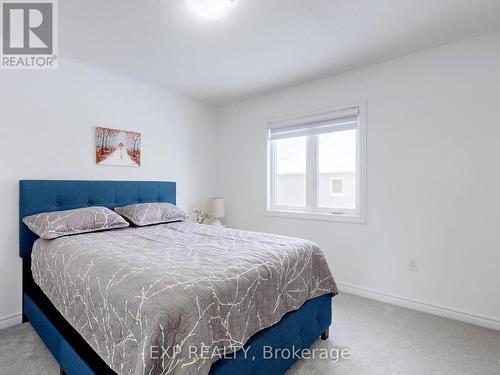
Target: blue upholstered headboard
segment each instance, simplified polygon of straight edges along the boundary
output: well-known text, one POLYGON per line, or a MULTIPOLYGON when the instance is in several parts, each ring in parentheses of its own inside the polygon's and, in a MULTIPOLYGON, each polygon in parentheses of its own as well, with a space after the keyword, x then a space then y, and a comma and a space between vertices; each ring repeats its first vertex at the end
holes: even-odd
POLYGON ((54 180, 20 180, 19 236, 20 250, 20 257, 30 256, 33 244, 37 237, 21 220, 26 216, 38 213, 66 210, 90 206, 103 206, 113 209, 114 207, 137 203, 165 202, 176 204, 176 182, 130 181, 76 181, 54 180))

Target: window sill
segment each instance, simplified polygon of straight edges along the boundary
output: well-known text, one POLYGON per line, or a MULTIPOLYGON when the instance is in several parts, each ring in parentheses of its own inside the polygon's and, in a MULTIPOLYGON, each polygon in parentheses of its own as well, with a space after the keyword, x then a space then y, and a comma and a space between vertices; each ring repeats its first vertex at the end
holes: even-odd
POLYGON ((309 212, 292 211, 278 210, 266 210, 264 213, 265 216, 274 217, 290 218, 299 219, 312 220, 327 221, 342 222, 351 223, 366 224, 366 217, 362 216, 347 214, 336 214, 309 212))

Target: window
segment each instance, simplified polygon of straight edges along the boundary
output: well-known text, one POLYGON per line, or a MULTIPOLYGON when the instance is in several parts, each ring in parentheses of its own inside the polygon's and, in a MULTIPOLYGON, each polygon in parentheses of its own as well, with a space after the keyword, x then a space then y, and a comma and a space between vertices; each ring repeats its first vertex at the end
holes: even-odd
POLYGON ((276 192, 276 205, 284 207, 306 207, 306 161, 307 137, 295 137, 293 138, 283 139, 276 143, 276 192))
POLYGON ((269 124, 268 133, 268 213, 273 215, 358 222, 365 222, 365 132, 363 106, 357 106, 341 110, 329 111, 277 122, 269 124))
POLYGON ((344 196, 344 178, 342 177, 331 177, 330 180, 330 196, 339 197, 344 196))

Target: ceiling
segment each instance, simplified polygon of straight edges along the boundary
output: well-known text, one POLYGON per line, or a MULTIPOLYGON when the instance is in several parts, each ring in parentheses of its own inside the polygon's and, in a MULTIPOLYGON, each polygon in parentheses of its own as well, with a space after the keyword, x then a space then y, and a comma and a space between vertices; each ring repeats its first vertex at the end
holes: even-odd
POLYGON ((59 2, 60 40, 60 54, 64 57, 216 104, 222 104, 400 56, 421 50, 490 32, 500 30, 500 0, 236 0, 240 3, 231 14, 220 20, 205 20, 187 6, 187 0, 65 0, 59 2))

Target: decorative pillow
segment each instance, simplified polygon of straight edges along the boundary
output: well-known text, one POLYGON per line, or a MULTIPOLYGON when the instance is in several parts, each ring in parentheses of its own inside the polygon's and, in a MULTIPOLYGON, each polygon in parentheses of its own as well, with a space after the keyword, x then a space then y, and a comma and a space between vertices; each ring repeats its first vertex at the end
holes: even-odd
POLYGON ((115 208, 115 211, 126 218, 134 224, 138 226, 145 226, 155 224, 172 222, 185 220, 187 217, 186 213, 175 205, 168 203, 143 203, 141 204, 136 204, 115 208))
POLYGON ((121 228, 129 226, 129 223, 120 216, 108 208, 96 206, 70 210, 42 213, 25 217, 21 220, 29 227, 29 229, 43 239, 52 239, 68 235, 121 228))

